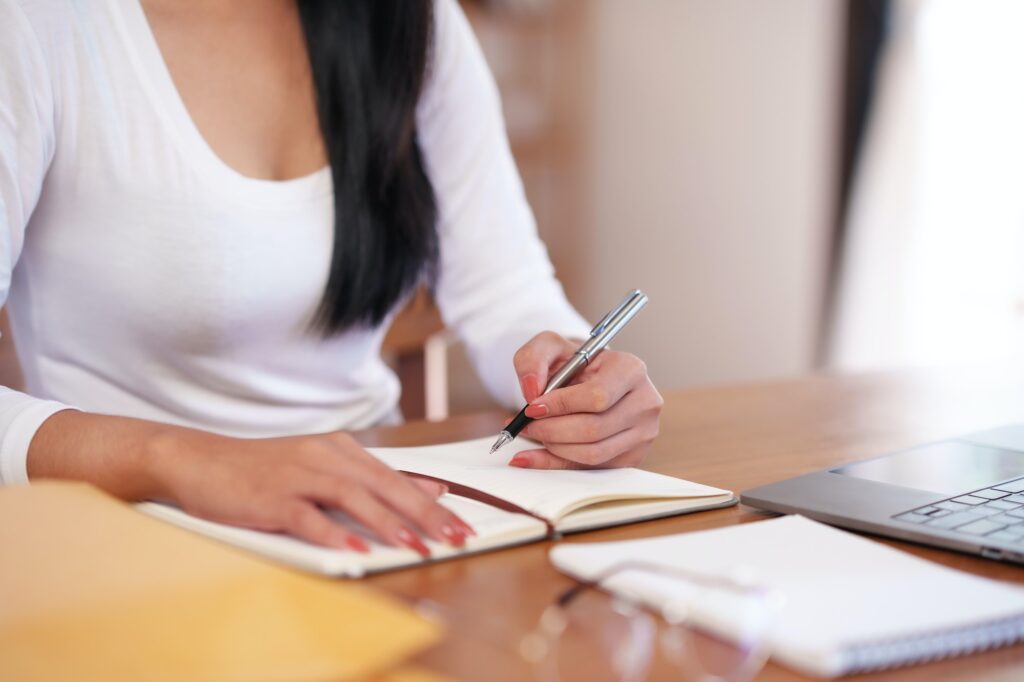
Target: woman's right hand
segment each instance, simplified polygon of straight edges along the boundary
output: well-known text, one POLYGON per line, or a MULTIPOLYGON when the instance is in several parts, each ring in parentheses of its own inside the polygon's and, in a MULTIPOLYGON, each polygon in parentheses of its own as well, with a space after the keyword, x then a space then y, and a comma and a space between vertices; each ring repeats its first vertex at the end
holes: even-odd
POLYGON ((191 431, 167 433, 151 442, 151 461, 169 496, 190 514, 222 523, 266 531, 285 532, 320 545, 366 552, 369 548, 360 536, 330 518, 328 510, 341 510, 375 533, 384 543, 407 547, 426 557, 430 554, 420 535, 461 547, 473 528, 436 501, 438 491, 392 469, 368 453, 348 434, 341 432, 304 436, 263 439, 238 439, 191 431))

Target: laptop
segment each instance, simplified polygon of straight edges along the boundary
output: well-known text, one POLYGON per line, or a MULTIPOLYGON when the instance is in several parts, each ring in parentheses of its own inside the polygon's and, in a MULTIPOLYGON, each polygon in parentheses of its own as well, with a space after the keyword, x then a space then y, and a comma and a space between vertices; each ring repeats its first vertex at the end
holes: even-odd
POLYGON ((1024 424, 1017 424, 941 441, 751 489, 742 493, 741 503, 774 512, 800 514, 833 525, 1007 561, 1024 564, 1024 424))

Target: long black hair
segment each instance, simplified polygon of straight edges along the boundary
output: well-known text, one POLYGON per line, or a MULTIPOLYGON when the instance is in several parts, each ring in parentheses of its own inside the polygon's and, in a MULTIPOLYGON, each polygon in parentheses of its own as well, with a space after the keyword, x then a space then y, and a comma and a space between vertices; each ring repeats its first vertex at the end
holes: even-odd
POLYGON ((417 141, 415 110, 426 74, 432 35, 433 0, 297 0, 312 72, 319 122, 334 184, 334 244, 328 281, 315 317, 315 326, 328 335, 354 326, 379 324, 406 293, 432 274, 437 262, 436 202, 417 141))

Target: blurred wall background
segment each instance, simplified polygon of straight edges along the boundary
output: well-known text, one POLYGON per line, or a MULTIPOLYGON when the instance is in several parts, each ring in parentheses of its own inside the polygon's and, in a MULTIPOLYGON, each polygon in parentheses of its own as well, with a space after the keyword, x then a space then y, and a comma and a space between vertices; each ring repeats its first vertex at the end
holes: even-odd
POLYGON ((620 343, 645 358, 656 382, 667 387, 698 383, 756 379, 807 372, 814 364, 820 326, 827 238, 833 226, 841 3, 824 0, 778 0, 767 4, 738 0, 605 0, 595 3, 591 115, 585 233, 590 245, 577 302, 591 318, 633 285, 649 292, 653 303, 620 343))
MULTIPOLYGON (((702 383, 760 379, 804 373, 816 367, 823 322, 825 271, 834 221, 844 9, 843 0, 777 0, 769 4, 743 0, 509 0, 465 5, 501 89, 512 144, 540 229, 571 299, 587 317, 596 319, 633 287, 645 289, 653 302, 616 344, 645 358, 657 385, 666 388, 702 383)), ((456 357, 451 375, 453 412, 478 407, 483 396, 463 358, 456 357)))

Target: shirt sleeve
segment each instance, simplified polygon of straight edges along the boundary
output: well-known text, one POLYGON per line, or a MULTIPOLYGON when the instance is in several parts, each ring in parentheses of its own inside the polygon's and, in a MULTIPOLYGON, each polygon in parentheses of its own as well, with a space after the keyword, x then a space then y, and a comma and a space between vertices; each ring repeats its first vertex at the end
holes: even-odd
POLYGON ((586 338, 590 328, 567 300, 537 230, 508 143, 497 88, 467 20, 455 0, 438 0, 435 4, 435 31, 428 77, 417 112, 419 141, 438 204, 440 257, 435 295, 444 321, 468 347, 470 357, 488 391, 506 407, 520 408, 523 399, 512 363, 514 352, 538 331, 551 330, 568 337, 586 338))
MULTIPOLYGON (((20 8, 9 0, 0 0, 0 308, 7 302, 14 267, 22 250, 26 225, 40 195, 43 179, 54 153, 54 112, 52 91, 42 52, 30 23, 20 8)), ((0 485, 27 482, 26 458, 30 442, 41 424, 54 413, 68 407, 60 403, 40 399, 0 386, 0 485)))

